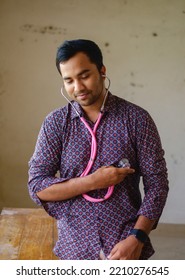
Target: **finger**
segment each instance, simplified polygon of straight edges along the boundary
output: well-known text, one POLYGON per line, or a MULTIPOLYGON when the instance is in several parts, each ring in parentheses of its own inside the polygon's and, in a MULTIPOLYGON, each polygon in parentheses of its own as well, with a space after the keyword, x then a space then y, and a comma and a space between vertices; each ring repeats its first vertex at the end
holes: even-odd
POLYGON ((127 167, 125 168, 119 168, 119 170, 121 173, 128 174, 133 174, 135 171, 135 169, 127 167))
POLYGON ((136 170, 128 167, 127 168, 127 173, 130 174, 134 173, 135 171, 136 170))
POLYGON ((106 257, 109 259, 113 256, 116 251, 116 250, 115 246, 111 251, 109 255, 106 257))
POLYGON ((123 168, 127 170, 125 170, 126 172, 126 173, 130 174, 135 172, 135 169, 128 167, 123 168))
POLYGON ((120 256, 117 250, 114 254, 108 256, 108 259, 111 260, 119 260, 120 258, 120 256))
POLYGON ((117 245, 115 245, 111 251, 107 258, 109 259, 113 257, 112 256, 117 252, 117 245))

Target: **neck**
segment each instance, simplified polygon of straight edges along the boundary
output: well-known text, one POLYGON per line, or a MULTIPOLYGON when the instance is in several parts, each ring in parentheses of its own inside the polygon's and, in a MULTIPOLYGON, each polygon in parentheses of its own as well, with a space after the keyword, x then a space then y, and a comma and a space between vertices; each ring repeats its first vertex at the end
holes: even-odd
POLYGON ((82 106, 82 107, 86 114, 90 121, 91 120, 92 122, 96 122, 97 119, 101 110, 102 106, 105 101, 106 97, 107 93, 106 95, 106 90, 104 90, 104 94, 96 101, 98 102, 91 104, 93 105, 87 106, 82 106))

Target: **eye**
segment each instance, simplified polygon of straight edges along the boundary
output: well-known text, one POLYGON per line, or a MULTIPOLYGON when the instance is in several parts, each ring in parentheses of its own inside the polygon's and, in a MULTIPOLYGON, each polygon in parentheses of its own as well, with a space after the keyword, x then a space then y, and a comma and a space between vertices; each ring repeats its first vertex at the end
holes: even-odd
POLYGON ((89 76, 90 75, 86 73, 81 75, 81 79, 85 79, 84 80, 88 78, 89 76))
POLYGON ((65 82, 64 83, 69 85, 72 84, 73 81, 71 79, 67 79, 63 81, 65 82))

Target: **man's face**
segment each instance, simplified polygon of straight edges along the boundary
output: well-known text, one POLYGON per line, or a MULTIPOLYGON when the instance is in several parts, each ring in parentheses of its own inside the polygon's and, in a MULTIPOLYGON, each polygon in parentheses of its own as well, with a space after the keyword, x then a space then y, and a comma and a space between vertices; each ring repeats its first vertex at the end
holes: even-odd
MULTIPOLYGON (((72 99, 76 101, 83 107, 98 104, 102 102, 104 95, 104 80, 102 76, 99 72, 96 65, 92 63, 89 59, 85 53, 79 52, 74 56, 64 63, 60 63, 60 68, 64 83, 65 88, 68 94, 72 99)), ((102 73, 103 75, 106 68, 102 67, 102 73)))

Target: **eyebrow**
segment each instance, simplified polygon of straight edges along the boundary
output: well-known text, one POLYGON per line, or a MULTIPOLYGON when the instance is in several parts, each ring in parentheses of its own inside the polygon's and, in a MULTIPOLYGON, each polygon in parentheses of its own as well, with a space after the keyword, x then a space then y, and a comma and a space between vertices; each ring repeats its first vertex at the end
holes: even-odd
MULTIPOLYGON (((83 70, 79 73, 76 75, 79 77, 82 75, 87 73, 91 71, 89 69, 85 69, 83 70)), ((68 80, 72 78, 70 77, 66 77, 68 76, 64 77, 63 76, 63 80, 68 80)))

